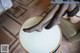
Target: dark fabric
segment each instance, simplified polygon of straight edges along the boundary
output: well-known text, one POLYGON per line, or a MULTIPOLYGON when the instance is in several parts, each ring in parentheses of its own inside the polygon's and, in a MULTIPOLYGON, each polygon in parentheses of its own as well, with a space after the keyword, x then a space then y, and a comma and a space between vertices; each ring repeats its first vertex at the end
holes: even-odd
POLYGON ((63 17, 67 12, 68 16, 70 16, 71 17, 76 15, 78 13, 79 9, 79 7, 77 5, 73 10, 69 11, 68 10, 64 12, 66 13, 63 14, 63 17))
POLYGON ((75 0, 78 1, 80 2, 80 0, 75 0))
POLYGON ((79 11, 79 7, 77 6, 71 11, 67 11, 68 14, 71 18, 71 16, 75 16, 78 12, 79 11))

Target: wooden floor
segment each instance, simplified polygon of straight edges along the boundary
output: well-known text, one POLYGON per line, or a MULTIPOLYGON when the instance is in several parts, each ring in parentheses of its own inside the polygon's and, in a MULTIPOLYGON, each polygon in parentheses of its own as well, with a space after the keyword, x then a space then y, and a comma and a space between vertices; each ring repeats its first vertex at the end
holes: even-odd
MULTIPOLYGON (((0 44, 9 44, 10 46, 10 53, 29 53, 23 49, 20 44, 18 38, 18 33, 22 24, 24 23, 24 21, 33 16, 36 16, 41 15, 42 16, 46 14, 45 10, 49 5, 50 0, 13 0, 13 7, 2 15, 0 17, 0 44)), ((60 47, 56 53, 80 53, 80 42, 70 43, 72 42, 69 42, 63 35, 63 39, 60 47)))

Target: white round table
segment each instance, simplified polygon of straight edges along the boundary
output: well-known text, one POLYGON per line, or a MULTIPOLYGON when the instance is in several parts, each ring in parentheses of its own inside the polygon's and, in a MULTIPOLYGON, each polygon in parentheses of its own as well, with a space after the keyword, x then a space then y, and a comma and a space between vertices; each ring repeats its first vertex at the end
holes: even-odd
POLYGON ((21 46, 22 44, 22 48, 23 48, 30 53, 51 53, 55 51, 57 49, 61 42, 62 36, 61 31, 58 25, 56 25, 52 28, 48 30, 44 28, 42 28, 44 29, 40 32, 35 31, 30 33, 26 32, 23 31, 24 28, 28 28, 38 23, 42 18, 43 17, 37 16, 39 17, 34 17, 29 19, 26 21, 25 21, 20 30, 19 35, 19 39, 21 46))

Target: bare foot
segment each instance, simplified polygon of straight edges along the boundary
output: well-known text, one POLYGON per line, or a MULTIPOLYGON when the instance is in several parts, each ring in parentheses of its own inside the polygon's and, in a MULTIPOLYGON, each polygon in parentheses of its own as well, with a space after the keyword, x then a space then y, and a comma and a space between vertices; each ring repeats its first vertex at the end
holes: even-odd
POLYGON ((71 17, 69 17, 71 22, 75 24, 79 22, 80 22, 80 9, 79 11, 75 16, 71 17))

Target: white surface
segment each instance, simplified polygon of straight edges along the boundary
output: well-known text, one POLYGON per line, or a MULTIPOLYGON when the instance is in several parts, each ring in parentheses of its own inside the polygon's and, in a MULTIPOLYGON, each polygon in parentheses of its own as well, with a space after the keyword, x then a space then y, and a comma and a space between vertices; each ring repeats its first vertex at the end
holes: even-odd
POLYGON ((3 11, 8 9, 12 7, 13 4, 12 4, 11 0, 0 0, 0 13, 4 12, 3 11))
MULTIPOLYGON (((49 30, 43 29, 42 32, 36 32, 36 31, 29 33, 23 31, 23 28, 28 27, 26 26, 30 26, 28 25, 34 23, 33 21, 32 23, 30 18, 29 20, 25 22, 21 28, 19 36, 21 45, 22 45, 24 49, 28 51, 30 53, 49 53, 56 49, 59 45, 61 40, 61 33, 58 25, 57 25, 50 29, 49 30)), ((37 19, 33 19, 32 17, 32 20, 36 20, 37 19)))

